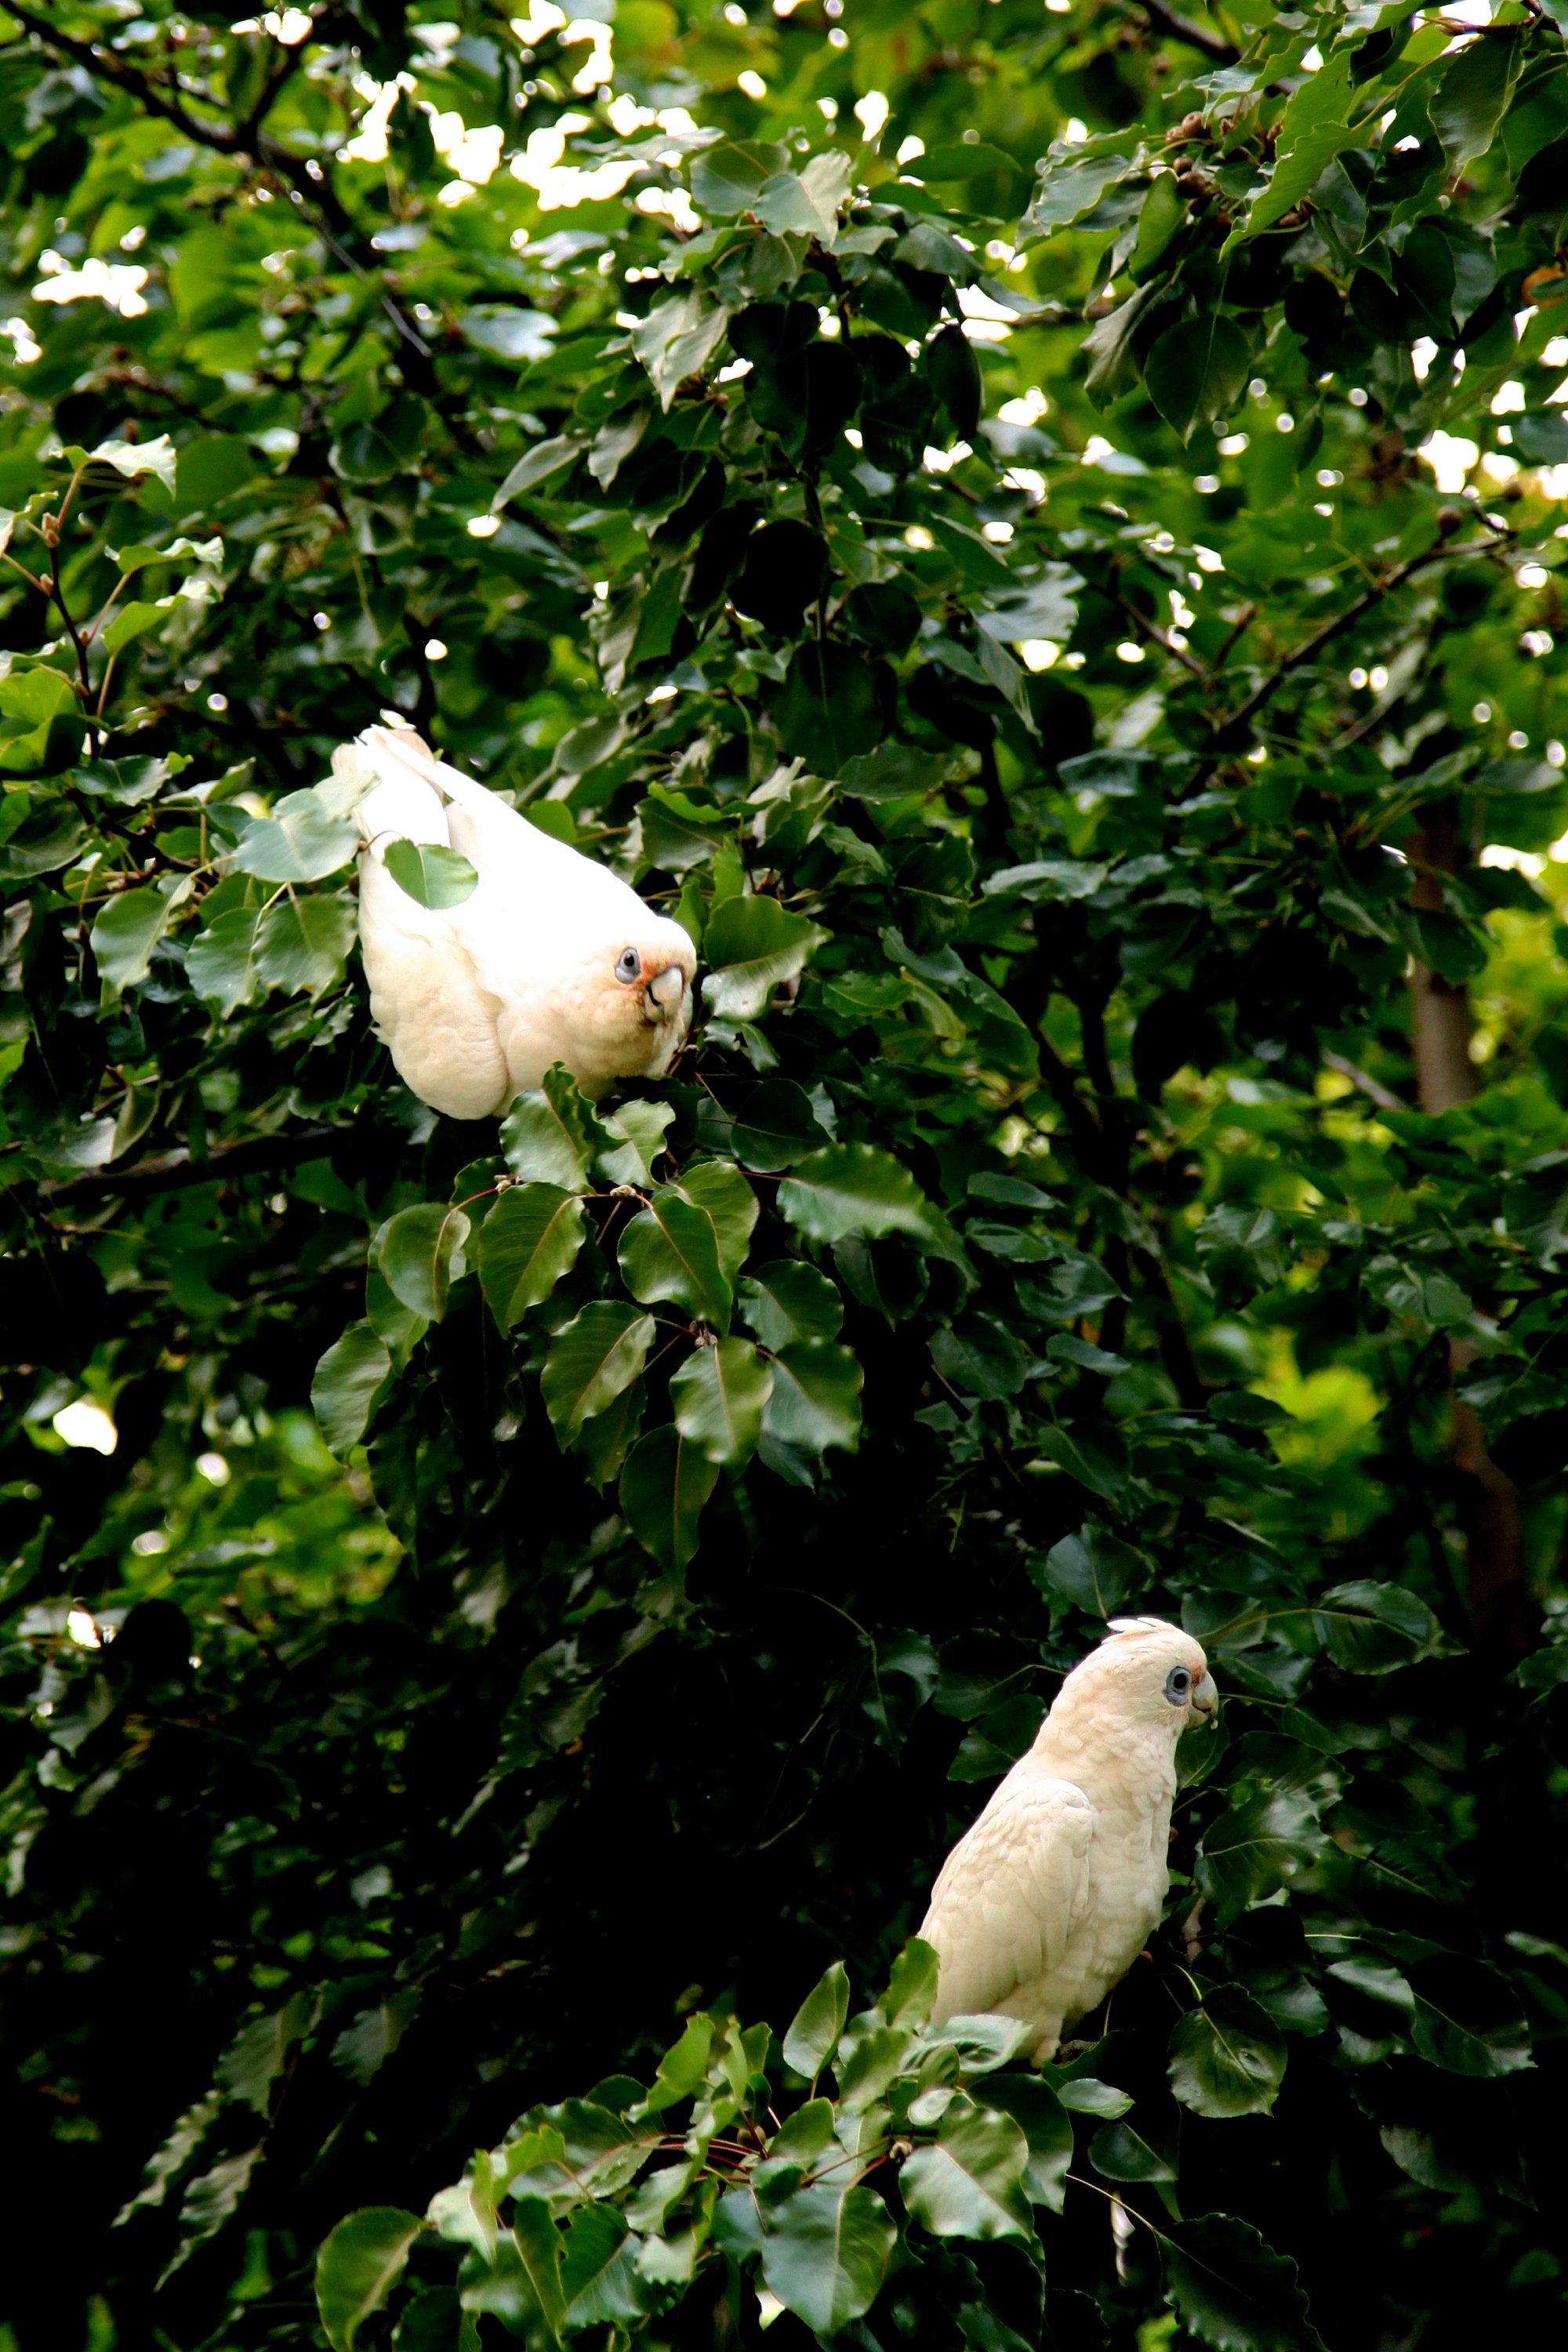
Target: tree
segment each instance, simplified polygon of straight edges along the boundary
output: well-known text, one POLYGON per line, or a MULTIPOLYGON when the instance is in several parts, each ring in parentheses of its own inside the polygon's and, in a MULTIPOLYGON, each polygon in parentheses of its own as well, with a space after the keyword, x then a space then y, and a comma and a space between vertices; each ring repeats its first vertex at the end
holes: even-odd
POLYGON ((1560 2046, 1568 2003, 1562 1830, 1563 1259, 1568 1181, 1559 588, 1568 74, 1556 0, 1469 32, 1400 10, 941 5, 682 15, 660 0, 409 27, 395 8, 226 19, 39 4, 7 11, 6 637, 0 696, 6 1746, 11 2331, 17 2347, 549 2344, 575 2331, 1011 2344, 1445 2345, 1559 2316, 1560 2046), (398 1086, 371 1030, 354 953, 353 788, 326 782, 330 751, 385 707, 684 921, 703 956, 701 1029, 671 1078, 593 1108, 558 1070, 495 1127, 439 1120, 398 1086), (1005 2034, 933 2037, 918 1920, 940 1855, 1037 1726, 1057 1680, 1122 1607, 1178 1617, 1209 1645, 1226 1724, 1184 1761, 1170 1921, 1078 2053, 1037 2079, 1005 2034))

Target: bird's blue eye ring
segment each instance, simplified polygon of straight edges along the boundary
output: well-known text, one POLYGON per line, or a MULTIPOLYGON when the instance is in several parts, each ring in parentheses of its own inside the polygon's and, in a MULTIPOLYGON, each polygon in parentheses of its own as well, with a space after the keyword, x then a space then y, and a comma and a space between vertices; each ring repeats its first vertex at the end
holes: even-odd
POLYGON ((1173 1705, 1184 1705, 1187 1700, 1193 1685, 1193 1676, 1191 1671, 1183 1665, 1171 1668, 1166 1679, 1164 1687, 1167 1699, 1173 1705))
POLYGON ((622 951, 615 966, 615 974, 618 981, 627 984, 635 983, 641 976, 642 969, 640 955, 636 949, 628 947, 622 951))

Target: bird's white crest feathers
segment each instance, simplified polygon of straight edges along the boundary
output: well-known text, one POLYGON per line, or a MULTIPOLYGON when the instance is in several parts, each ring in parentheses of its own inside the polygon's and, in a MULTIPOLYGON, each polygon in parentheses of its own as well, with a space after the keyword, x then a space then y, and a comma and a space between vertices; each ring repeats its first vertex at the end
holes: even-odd
POLYGON ((1111 1639, 1121 1635, 1152 1633, 1177 1632, 1181 1630, 1170 1622, 1152 1615, 1120 1617, 1107 1621, 1107 1634, 1101 1639, 1111 1639))

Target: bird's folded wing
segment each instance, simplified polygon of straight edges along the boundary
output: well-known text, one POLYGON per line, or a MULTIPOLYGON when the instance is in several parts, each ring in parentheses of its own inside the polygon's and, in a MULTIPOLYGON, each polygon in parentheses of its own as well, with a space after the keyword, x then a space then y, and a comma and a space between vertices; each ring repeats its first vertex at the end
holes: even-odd
POLYGON ((492 791, 436 756, 415 732, 385 726, 367 729, 358 740, 380 774, 447 800, 445 821, 450 844, 472 862, 487 887, 465 927, 477 958, 494 985, 506 989, 516 983, 515 961, 520 954, 525 966, 560 963, 559 941, 608 940, 647 914, 630 886, 596 861, 540 829, 492 791), (503 894, 505 905, 492 922, 488 902, 492 890, 503 894))
POLYGON ((353 814, 363 838, 379 858, 391 840, 402 838, 430 844, 447 845, 449 838, 447 819, 441 798, 429 783, 399 764, 381 757, 368 737, 384 730, 370 730, 354 743, 339 747, 332 755, 332 768, 336 774, 374 773, 377 783, 358 804, 353 814))
POLYGON ((1031 1774, 1010 1780, 950 1855, 937 1883, 921 1935, 937 1950, 941 1965, 940 2002, 943 2015, 984 2013, 1059 1967, 1070 1930, 1085 1916, 1090 1897, 1089 1856, 1095 1816, 1081 1790, 1063 1780, 1031 1774))

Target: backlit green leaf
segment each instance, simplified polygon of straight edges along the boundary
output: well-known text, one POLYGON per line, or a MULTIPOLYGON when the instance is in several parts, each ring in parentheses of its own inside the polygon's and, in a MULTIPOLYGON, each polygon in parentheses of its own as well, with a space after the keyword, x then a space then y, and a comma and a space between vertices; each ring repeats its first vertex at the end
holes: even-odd
POLYGON ((510 1328, 528 1308, 543 1299, 574 1265, 585 1235, 585 1219, 580 1197, 553 1185, 537 1182, 513 1186, 504 1192, 485 1219, 479 1237, 479 1267, 484 1295, 501 1329, 510 1328))
POLYGON ((669 1387, 676 1428, 711 1460, 721 1464, 742 1464, 755 1448, 773 1380, 773 1369, 746 1339, 731 1337, 695 1349, 673 1377, 669 1387))
POLYGON ((622 1302, 593 1301, 552 1339, 541 1379, 546 1409, 564 1444, 585 1419, 604 1411, 639 1374, 656 1328, 654 1318, 622 1302))
POLYGON ((316 2261, 315 2293, 321 2326, 333 2352, 353 2352, 361 2325, 382 2306, 404 2271, 411 2247, 422 2226, 419 2217, 398 2208, 367 2208, 341 2221, 321 2245, 316 2261))

